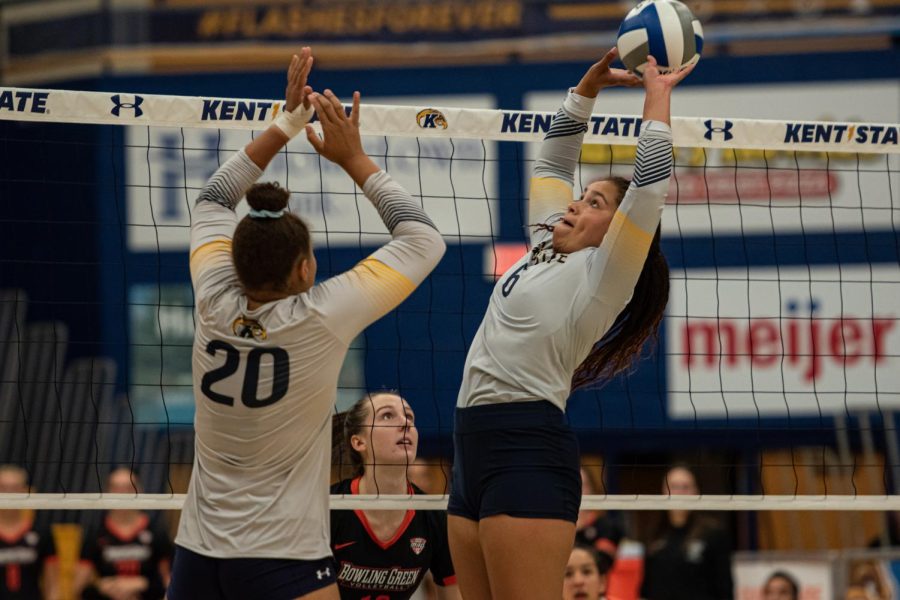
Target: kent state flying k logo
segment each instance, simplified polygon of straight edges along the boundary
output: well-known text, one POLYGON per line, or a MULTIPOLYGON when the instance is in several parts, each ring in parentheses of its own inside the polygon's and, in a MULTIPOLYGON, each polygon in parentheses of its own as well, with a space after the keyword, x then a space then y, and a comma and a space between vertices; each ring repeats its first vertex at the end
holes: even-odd
POLYGON ((417 113, 416 120, 419 127, 425 129, 434 129, 439 128, 444 129, 448 129, 448 123, 441 111, 431 108, 426 108, 417 113))
POLYGON ((232 324, 232 328, 234 335, 245 339, 254 338, 260 340, 267 340, 267 333, 264 327, 258 321, 241 316, 236 319, 232 324))

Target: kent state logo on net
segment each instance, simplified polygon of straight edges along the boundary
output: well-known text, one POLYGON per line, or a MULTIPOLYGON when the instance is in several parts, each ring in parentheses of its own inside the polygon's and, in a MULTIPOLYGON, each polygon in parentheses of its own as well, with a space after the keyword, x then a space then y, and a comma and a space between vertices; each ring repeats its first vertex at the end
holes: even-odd
POLYGON ((431 108, 427 108, 417 112, 416 121, 419 127, 425 129, 435 129, 439 128, 444 129, 448 129, 448 123, 446 118, 441 111, 431 108))
POLYGON ((133 100, 129 102, 127 95, 116 94, 109 97, 114 106, 110 111, 112 115, 118 117, 122 116, 122 110, 129 110, 133 111, 133 117, 141 117, 144 111, 139 107, 143 104, 144 100, 141 96, 137 95, 132 96, 133 100))
POLYGON ((727 120, 722 120, 723 126, 715 126, 715 121, 711 119, 708 119, 703 122, 706 128, 706 131, 704 135, 705 139, 712 141, 714 133, 722 136, 723 141, 729 141, 735 137, 731 132, 734 126, 734 122, 727 120))

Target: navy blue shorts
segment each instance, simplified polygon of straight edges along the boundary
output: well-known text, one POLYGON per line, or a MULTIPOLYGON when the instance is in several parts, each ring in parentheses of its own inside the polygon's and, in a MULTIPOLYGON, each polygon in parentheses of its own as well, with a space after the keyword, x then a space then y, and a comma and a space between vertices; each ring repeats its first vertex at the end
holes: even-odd
POLYGON ((291 600, 336 583, 336 565, 332 556, 311 561, 258 558, 238 558, 228 559, 208 557, 177 546, 167 596, 168 600, 291 600))
POLYGON ((578 442, 562 411, 548 401, 538 401, 475 406, 456 410, 454 438, 454 459, 448 513, 476 521, 497 514, 528 518, 550 518, 576 522, 581 498, 581 483, 578 442))

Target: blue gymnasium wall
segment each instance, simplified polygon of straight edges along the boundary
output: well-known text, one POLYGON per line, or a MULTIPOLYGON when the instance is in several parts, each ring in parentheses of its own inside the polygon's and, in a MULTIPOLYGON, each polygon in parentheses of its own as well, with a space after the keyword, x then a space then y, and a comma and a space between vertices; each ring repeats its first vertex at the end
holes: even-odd
MULTIPOLYGON (((125 195, 121 128, 104 127, 49 128, 0 122, 0 157, 3 167, 0 200, 0 246, 3 255, 1 284, 26 288, 31 298, 29 320, 53 318, 68 323, 71 333, 70 355, 113 354, 120 365, 119 384, 127 386, 128 317, 124 306, 130 286, 141 283, 182 283, 188 280, 186 253, 127 254, 120 227, 125 195)), ((491 288, 482 276, 482 248, 452 245, 435 274, 404 306, 366 331, 367 386, 397 388, 414 402, 426 452, 437 449, 447 453, 453 406, 467 346, 479 322, 491 288)), ((831 440, 831 419, 671 421, 665 414, 665 362, 649 359, 629 379, 617 381, 598 392, 578 393, 570 403, 570 418, 582 431, 582 445, 586 450, 609 451, 614 449, 643 451, 717 445, 748 450, 759 445, 831 440)), ((494 93, 498 107, 521 109, 524 93, 537 90, 563 90, 579 80, 585 64, 541 64, 364 71, 316 69, 314 83, 347 97, 354 88, 372 96, 494 93)), ((859 79, 881 79, 900 72, 900 51, 705 60, 685 85, 731 84, 859 79)), ((72 82, 54 87, 145 93, 272 98, 282 93, 284 76, 282 72, 253 74, 202 74, 105 78, 100 80, 72 82)), ((669 240, 664 250, 674 268, 771 263, 772 256, 747 255, 739 238, 669 240)), ((522 180, 515 145, 500 144, 501 239, 512 242, 521 236, 522 180)), ((821 258, 825 262, 898 261, 897 242, 893 233, 884 239, 866 237, 859 252, 821 258)), ((367 249, 321 249, 317 250, 321 278, 350 267, 367 249)), ((796 251, 796 240, 781 240, 779 262, 806 264, 804 253, 796 251)), ((759 247, 773 248, 773 240, 759 240, 759 247)))

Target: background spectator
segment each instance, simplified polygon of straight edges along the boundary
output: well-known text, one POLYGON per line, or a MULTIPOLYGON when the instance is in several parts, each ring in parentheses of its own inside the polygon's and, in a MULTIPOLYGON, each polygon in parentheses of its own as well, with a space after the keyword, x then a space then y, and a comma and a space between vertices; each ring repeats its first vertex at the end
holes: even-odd
MULTIPOLYGON (((731 569, 731 550, 726 535, 718 524, 708 516, 685 510, 670 510, 661 521, 647 548, 642 596, 648 600, 733 600, 733 587, 731 569)), ((698 495, 700 491, 694 474, 687 466, 679 465, 671 468, 664 477, 662 493, 669 495, 698 495)))

